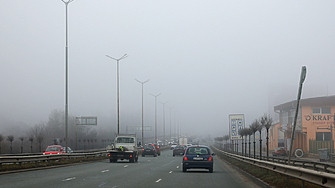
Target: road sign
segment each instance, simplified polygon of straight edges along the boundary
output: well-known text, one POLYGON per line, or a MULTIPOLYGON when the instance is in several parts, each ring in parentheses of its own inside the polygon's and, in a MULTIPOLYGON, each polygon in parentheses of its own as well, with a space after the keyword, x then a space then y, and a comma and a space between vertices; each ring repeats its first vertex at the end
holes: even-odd
POLYGON ((87 116, 85 117, 76 117, 76 125, 85 125, 89 126, 90 125, 95 125, 96 127, 97 123, 97 117, 95 116, 87 116))
POLYGON ((233 115, 229 115, 229 120, 230 138, 232 140, 237 140, 242 139, 241 135, 240 134, 240 130, 244 129, 245 127, 244 119, 244 115, 242 114, 231 114, 233 115))

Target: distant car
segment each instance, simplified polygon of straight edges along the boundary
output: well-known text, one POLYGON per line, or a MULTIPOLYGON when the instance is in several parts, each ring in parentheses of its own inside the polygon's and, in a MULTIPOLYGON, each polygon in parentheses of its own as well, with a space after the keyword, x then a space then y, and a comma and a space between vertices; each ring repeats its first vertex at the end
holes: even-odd
POLYGON ((275 149, 272 153, 273 156, 287 156, 287 152, 285 148, 283 147, 279 147, 275 149))
POLYGON ((178 145, 174 143, 172 144, 171 145, 171 150, 172 150, 178 145))
MULTIPOLYGON (((73 153, 73 151, 70 147, 66 147, 69 149, 67 149, 67 153, 73 153)), ((62 148, 64 152, 65 154, 66 152, 66 151, 65 147, 62 147, 62 148)))
POLYGON ((206 146, 188 146, 186 150, 182 160, 182 170, 183 172, 187 172, 187 169, 196 168, 201 168, 208 169, 211 174, 213 171, 213 162, 214 164, 213 156, 216 154, 212 153, 211 153, 210 149, 206 146))
POLYGON ((183 146, 180 145, 176 146, 173 150, 173 156, 178 155, 184 155, 185 151, 185 147, 183 146))
POLYGON ((64 153, 66 152, 64 151, 62 146, 58 145, 52 145, 50 146, 49 146, 44 150, 43 155, 59 154, 64 153))
POLYGON ((160 156, 160 148, 158 144, 150 143, 150 144, 154 146, 157 152, 158 156, 160 156))
POLYGON ((154 155, 152 156, 157 157, 157 152, 154 146, 155 145, 147 144, 149 145, 145 145, 142 149, 142 157, 145 157, 145 155, 154 155))

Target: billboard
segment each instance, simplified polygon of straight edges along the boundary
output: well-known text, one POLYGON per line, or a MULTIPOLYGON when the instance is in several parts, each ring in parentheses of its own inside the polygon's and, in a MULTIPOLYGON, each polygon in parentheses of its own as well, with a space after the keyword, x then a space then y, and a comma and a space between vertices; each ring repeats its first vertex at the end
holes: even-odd
POLYGON ((240 135, 239 131, 245 128, 244 114, 231 114, 233 115, 229 115, 229 129, 230 139, 233 140, 238 140, 242 139, 241 135, 240 135))

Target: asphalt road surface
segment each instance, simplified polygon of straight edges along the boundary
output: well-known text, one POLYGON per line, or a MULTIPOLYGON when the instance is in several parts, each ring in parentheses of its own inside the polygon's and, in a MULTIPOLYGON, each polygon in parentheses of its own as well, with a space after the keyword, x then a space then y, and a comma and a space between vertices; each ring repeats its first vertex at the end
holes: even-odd
POLYGON ((180 187, 184 188, 195 187, 212 187, 247 188, 254 188, 258 186, 216 157, 214 157, 214 172, 210 174, 207 170, 199 169, 190 169, 185 173, 182 172, 181 165, 182 156, 172 156, 172 150, 161 151, 161 156, 155 157, 151 156, 139 157, 139 163, 129 163, 125 161, 118 161, 118 163, 109 163, 109 159, 104 161, 65 167, 34 171, 9 174, 0 175, 0 188, 14 188, 27 187, 31 188, 46 187, 78 187, 82 188, 87 187, 115 188, 134 187, 146 188, 157 187, 180 187))

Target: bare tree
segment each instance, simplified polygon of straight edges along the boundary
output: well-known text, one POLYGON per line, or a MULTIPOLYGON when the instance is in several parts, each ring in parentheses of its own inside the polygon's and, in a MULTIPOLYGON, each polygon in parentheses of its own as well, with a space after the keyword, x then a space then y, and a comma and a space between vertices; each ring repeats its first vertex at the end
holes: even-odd
POLYGON ((242 157, 244 154, 244 146, 243 139, 244 141, 244 136, 246 136, 246 134, 245 129, 241 129, 239 132, 240 136, 241 134, 242 140, 242 157))
POLYGON ((29 140, 31 144, 31 148, 30 152, 33 153, 33 145, 32 144, 34 139, 31 135, 31 137, 29 137, 29 140))
MULTIPOLYGON (((227 143, 230 138, 230 136, 228 135, 226 135, 223 137, 226 142, 226 144, 224 148, 227 149, 229 149, 227 147, 227 143)), ((230 144, 229 147, 230 149, 230 144)))
POLYGON ((33 137, 35 137, 37 142, 39 143, 39 152, 41 152, 42 151, 41 146, 41 144, 43 141, 45 133, 45 124, 43 123, 39 123, 41 124, 36 124, 34 127, 30 128, 30 130, 28 132, 29 135, 33 135, 33 137))
POLYGON ((260 123, 261 119, 258 121, 258 130, 260 134, 260 139, 259 137, 260 145, 260 161, 262 158, 262 136, 261 138, 262 129, 264 128, 263 124, 260 123))
POLYGON ((24 137, 22 136, 18 138, 20 139, 18 140, 21 140, 21 153, 23 153, 23 143, 24 137))
POLYGON ((0 136, 0 155, 1 153, 1 143, 4 139, 3 135, 1 133, 0 136))
POLYGON ((256 142, 255 135, 258 130, 260 125, 257 119, 255 120, 254 121, 250 126, 250 129, 252 132, 254 136, 254 143, 253 141, 254 145, 254 158, 257 158, 255 157, 256 155, 255 151, 256 153, 256 142))
POLYGON ((262 126, 266 128, 267 134, 266 141, 267 139, 266 143, 267 151, 267 160, 269 160, 269 129, 271 128, 273 120, 272 119, 269 115, 265 114, 261 117, 261 122, 262 126))
POLYGON ((248 132, 249 140, 249 158, 251 154, 251 150, 250 152, 251 148, 251 135, 255 132, 252 131, 250 127, 249 128, 248 132))
POLYGON ((85 147, 86 139, 83 139, 84 145, 84 149, 85 151, 85 147))
POLYGON ((13 135, 9 135, 8 137, 7 135, 7 140, 11 143, 10 146, 10 154, 12 154, 12 143, 14 140, 14 136, 13 135))

